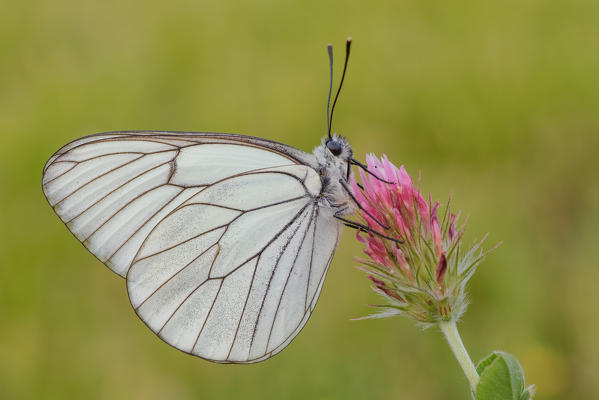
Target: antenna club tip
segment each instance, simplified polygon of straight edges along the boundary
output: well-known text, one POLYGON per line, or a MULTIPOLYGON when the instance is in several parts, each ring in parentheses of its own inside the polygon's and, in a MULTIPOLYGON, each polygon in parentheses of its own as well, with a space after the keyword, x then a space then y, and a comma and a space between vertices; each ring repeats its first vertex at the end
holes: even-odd
POLYGON ((347 42, 351 43, 352 41, 352 37, 351 36, 347 38, 347 42))

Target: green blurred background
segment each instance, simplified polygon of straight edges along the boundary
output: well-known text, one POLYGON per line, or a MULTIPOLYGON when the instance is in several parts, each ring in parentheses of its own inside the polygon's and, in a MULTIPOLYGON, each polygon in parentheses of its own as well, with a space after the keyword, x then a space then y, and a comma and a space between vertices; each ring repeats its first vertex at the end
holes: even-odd
POLYGON ((368 399, 468 399, 467 382, 437 329, 422 331, 407 320, 349 321, 370 312, 366 304, 377 301, 362 273, 353 268, 361 247, 347 230, 335 259, 315 314, 297 339, 279 356, 257 365, 216 365, 178 352, 155 337, 130 309, 123 280, 103 266, 72 237, 46 203, 39 186, 44 161, 65 142, 89 133, 128 129, 202 130, 245 133, 281 141, 310 152, 325 132, 324 108, 328 77, 325 45, 331 41, 336 47, 338 77, 346 35, 354 36, 354 46, 346 84, 335 118, 335 130, 349 137, 358 156, 384 152, 414 175, 421 171, 424 191, 444 200, 453 189, 455 205, 469 215, 468 242, 490 232, 488 244, 504 243, 484 262, 471 283, 471 306, 459 328, 475 362, 496 348, 511 352, 521 360, 529 382, 538 385, 538 399, 599 399, 598 245, 599 201, 599 2, 578 0, 442 1, 270 1, 234 2, 110 0, 106 1, 0 1, 0 399, 123 398, 368 399))

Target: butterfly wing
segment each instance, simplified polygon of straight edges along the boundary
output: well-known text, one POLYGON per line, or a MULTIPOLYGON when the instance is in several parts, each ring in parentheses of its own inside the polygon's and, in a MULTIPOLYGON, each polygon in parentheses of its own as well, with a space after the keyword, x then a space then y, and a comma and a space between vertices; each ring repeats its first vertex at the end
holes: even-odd
POLYGON ((53 155, 44 168, 43 189, 49 203, 75 236, 98 258, 118 274, 125 276, 132 306, 147 326, 166 342, 185 352, 218 362, 253 362, 268 358, 284 348, 305 324, 315 305, 340 234, 340 227, 328 208, 318 205, 321 185, 312 156, 283 144, 240 135, 204 133, 121 132, 89 136, 70 143, 53 155))

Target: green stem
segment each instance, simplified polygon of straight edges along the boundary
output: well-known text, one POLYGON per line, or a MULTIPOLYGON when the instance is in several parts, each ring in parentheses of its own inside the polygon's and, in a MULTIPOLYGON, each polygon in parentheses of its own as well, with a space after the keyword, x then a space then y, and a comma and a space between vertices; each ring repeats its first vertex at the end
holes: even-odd
POLYGON ((470 384, 472 391, 475 392, 479 381, 479 377, 475 367, 464 346, 456 326, 455 321, 445 321, 439 323, 439 326, 444 335, 458 362, 462 368, 470 384))

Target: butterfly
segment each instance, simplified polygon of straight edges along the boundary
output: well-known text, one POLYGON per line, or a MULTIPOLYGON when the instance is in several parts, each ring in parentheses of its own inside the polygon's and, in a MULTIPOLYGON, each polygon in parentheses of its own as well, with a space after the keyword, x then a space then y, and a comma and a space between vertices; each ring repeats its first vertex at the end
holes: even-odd
MULTIPOLYGON (((344 224, 356 229, 372 231, 365 226, 347 219, 357 203, 349 185, 352 165, 367 168, 352 157, 351 147, 346 139, 331 132, 332 47, 328 45, 331 74, 327 107, 328 134, 311 155, 282 143, 245 135, 199 132, 122 131, 96 134, 78 139, 62 147, 48 160, 43 169, 42 188, 47 201, 71 232, 88 250, 113 271, 126 279, 127 292, 133 309, 146 325, 165 342, 184 352, 218 363, 251 363, 267 359, 284 349, 302 329, 315 307, 344 224)), ((348 40, 343 75, 333 106, 333 111, 345 75, 351 40, 348 40)))

